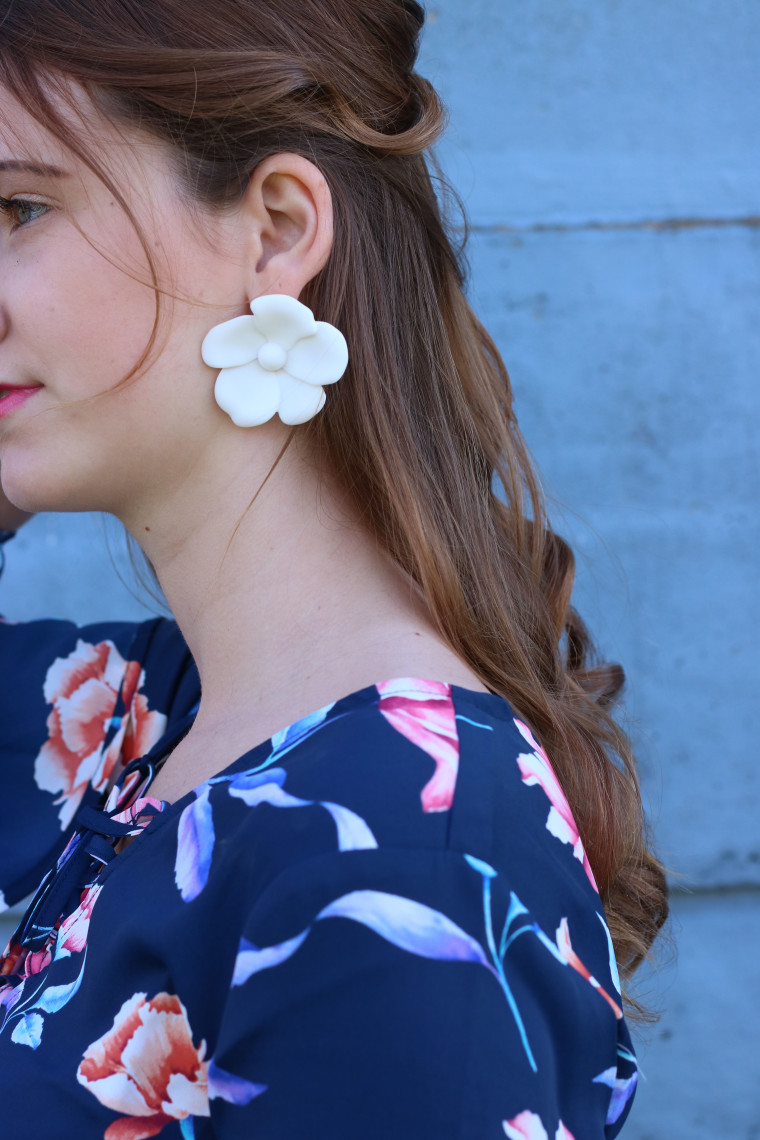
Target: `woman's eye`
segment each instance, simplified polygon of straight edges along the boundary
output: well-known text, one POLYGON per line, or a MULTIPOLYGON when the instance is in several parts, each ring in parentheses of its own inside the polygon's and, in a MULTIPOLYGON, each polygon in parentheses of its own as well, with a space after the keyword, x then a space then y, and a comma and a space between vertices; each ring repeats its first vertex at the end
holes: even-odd
POLYGON ((13 228, 19 228, 38 218, 48 211, 49 207, 43 203, 20 199, 5 200, 0 198, 0 209, 14 222, 13 228))

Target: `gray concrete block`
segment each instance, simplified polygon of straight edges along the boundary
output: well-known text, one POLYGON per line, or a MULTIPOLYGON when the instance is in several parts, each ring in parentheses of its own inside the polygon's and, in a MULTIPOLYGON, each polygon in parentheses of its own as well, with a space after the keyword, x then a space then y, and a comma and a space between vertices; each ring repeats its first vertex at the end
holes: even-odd
POLYGON ((757 1058, 760 1051, 760 1035, 757 1012, 760 1007, 760 972, 757 968, 757 948, 760 943, 760 893, 755 891, 677 898, 674 902, 674 934, 678 947, 678 958, 658 974, 649 971, 641 986, 653 1004, 668 1007, 658 1026, 635 1031, 636 1047, 643 1075, 629 1120, 622 1134, 628 1140, 756 1140, 760 1135, 760 1083, 757 1058))
POLYGON ((669 233, 644 231, 475 236, 471 244, 473 303, 500 347, 512 376, 518 418, 551 495, 556 528, 579 550, 577 600, 606 656, 623 662, 629 677, 627 718, 636 740, 663 859, 675 870, 700 884, 760 883, 760 789, 754 745, 758 685, 756 567, 760 553, 759 464, 757 361, 760 357, 760 231, 739 227, 669 233))
POLYGON ((640 0, 636 3, 599 3, 595 0, 535 0, 529 4, 489 0, 428 0, 429 21, 423 43, 421 70, 438 84, 450 108, 453 126, 440 156, 465 197, 474 222, 483 225, 652 217, 757 214, 760 186, 757 62, 760 39, 760 7, 751 0, 640 0))

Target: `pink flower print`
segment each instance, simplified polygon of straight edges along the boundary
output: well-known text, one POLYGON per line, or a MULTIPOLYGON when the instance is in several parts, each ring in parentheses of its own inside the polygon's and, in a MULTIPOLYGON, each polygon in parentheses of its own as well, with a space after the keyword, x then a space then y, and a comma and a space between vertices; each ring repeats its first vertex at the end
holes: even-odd
POLYGON ((145 1140, 158 1134, 167 1123, 193 1116, 210 1116, 206 1064, 204 1060, 206 1045, 194 1046, 185 1008, 176 996, 163 992, 148 1001, 145 993, 137 993, 125 1002, 114 1020, 113 1027, 86 1050, 77 1072, 77 1080, 104 1105, 123 1115, 106 1129, 103 1140, 145 1140))
POLYGON ((50 964, 53 959, 52 951, 48 944, 40 950, 33 952, 27 952, 24 958, 23 965, 23 977, 30 977, 43 971, 50 964))
POLYGON ((428 753, 435 763, 436 771, 420 793, 423 812, 446 811, 452 806, 459 767, 459 744, 454 705, 450 685, 441 682, 402 678, 378 684, 377 689, 380 696, 379 709, 390 725, 413 743, 428 753))
MULTIPOLYGON (((548 1140, 548 1135, 539 1116, 536 1114, 526 1110, 511 1120, 502 1122, 504 1131, 509 1140, 548 1140)), ((564 1124, 560 1121, 553 1140, 574 1140, 573 1136, 564 1124)))
POLYGON ((56 957, 62 956, 63 951, 69 954, 82 952, 86 946, 90 920, 95 903, 102 889, 102 885, 93 885, 84 890, 81 895, 79 907, 63 921, 58 932, 56 947, 56 957))
POLYGON ((623 1015, 622 1010, 618 1004, 606 991, 593 976, 575 952, 572 946, 567 918, 562 918, 560 925, 556 933, 556 943, 561 956, 566 962, 592 985, 609 1004, 619 1021, 623 1015))
POLYGON ((553 770, 547 754, 534 738, 529 728, 516 717, 514 722, 520 733, 532 749, 531 753, 518 755, 517 761, 521 771, 523 782, 528 786, 539 784, 552 805, 547 818, 546 827, 560 841, 571 845, 575 858, 579 860, 594 890, 599 891, 587 856, 568 802, 553 770))
POLYGON ((164 732, 166 719, 162 714, 148 711, 146 699, 137 692, 144 679, 138 663, 125 661, 110 640, 93 645, 80 640, 69 657, 56 659, 48 671, 43 690, 46 701, 52 706, 47 723, 49 736, 35 760, 34 778, 41 789, 59 795, 54 803, 62 805, 59 814, 62 831, 70 823, 89 783, 99 790, 105 789, 119 759, 126 763, 152 746, 164 732), (104 756, 101 747, 115 707, 122 681, 126 713, 119 731, 104 756))

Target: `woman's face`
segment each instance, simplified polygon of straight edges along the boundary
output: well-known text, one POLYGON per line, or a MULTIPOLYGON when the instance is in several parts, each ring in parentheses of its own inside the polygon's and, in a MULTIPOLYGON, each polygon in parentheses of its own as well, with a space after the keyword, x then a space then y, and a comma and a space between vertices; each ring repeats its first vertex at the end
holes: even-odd
POLYGON ((86 127, 97 145, 97 156, 129 204, 148 239, 161 284, 182 300, 163 299, 164 314, 156 347, 135 380, 119 386, 139 360, 151 335, 156 304, 145 253, 126 213, 99 179, 29 115, 10 93, 0 87, 0 197, 10 204, 0 213, 0 466, 3 488, 13 503, 28 510, 108 510, 126 519, 134 509, 149 510, 156 494, 164 496, 195 467, 226 419, 213 403, 214 373, 201 361, 200 346, 206 332, 215 324, 245 311, 239 236, 225 215, 209 215, 203 230, 183 199, 163 149, 150 140, 117 132, 82 98, 79 132, 86 127))

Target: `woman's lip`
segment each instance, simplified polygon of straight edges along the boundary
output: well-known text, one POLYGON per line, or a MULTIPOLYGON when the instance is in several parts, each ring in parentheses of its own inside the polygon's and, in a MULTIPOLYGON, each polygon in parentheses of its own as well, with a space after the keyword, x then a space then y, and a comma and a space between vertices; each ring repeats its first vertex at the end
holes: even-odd
POLYGON ((21 406, 31 397, 37 392, 41 390, 40 384, 35 386, 12 388, 4 388, 0 387, 0 418, 6 416, 21 406))

